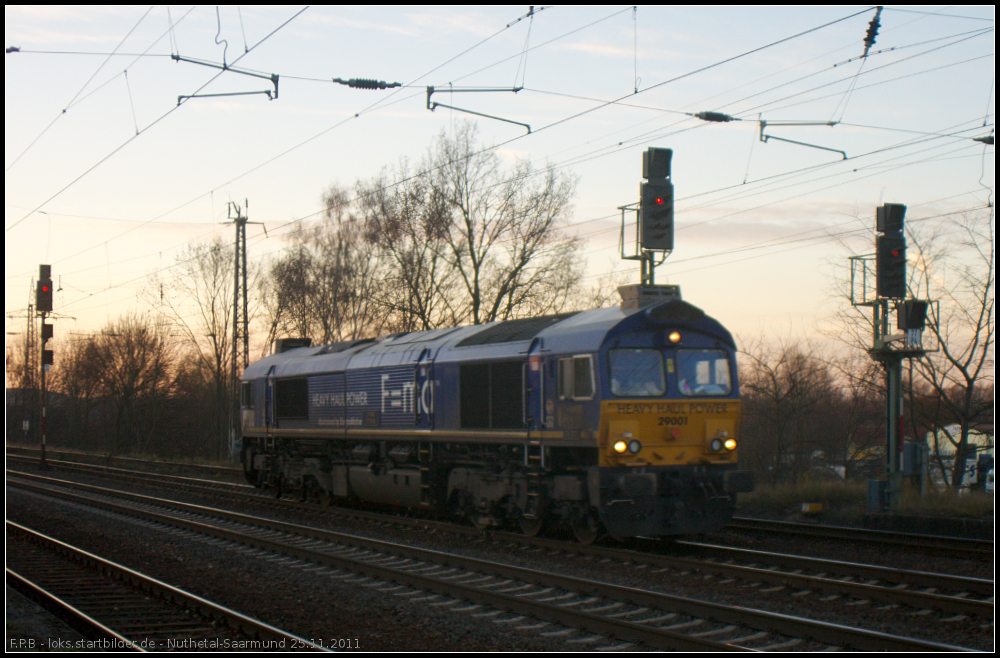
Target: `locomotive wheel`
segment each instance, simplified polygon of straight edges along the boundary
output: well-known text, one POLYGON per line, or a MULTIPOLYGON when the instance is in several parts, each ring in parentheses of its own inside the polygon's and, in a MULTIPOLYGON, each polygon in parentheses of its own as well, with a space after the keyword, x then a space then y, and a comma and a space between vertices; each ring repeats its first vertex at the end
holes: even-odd
POLYGON ((583 518, 577 521, 572 524, 572 529, 575 539, 582 545, 591 545, 600 535, 601 526, 599 521, 593 513, 587 513, 583 518))
POLYGON ((528 537, 534 537, 538 535, 542 528, 543 524, 543 519, 538 517, 530 518, 522 515, 519 519, 519 526, 522 534, 528 537))

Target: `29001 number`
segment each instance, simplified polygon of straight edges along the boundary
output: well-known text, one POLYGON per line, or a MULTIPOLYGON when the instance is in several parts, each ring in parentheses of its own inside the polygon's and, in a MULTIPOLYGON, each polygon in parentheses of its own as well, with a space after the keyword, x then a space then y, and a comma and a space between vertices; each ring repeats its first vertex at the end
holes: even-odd
POLYGON ((688 417, 658 417, 658 426, 680 426, 688 424, 688 417))

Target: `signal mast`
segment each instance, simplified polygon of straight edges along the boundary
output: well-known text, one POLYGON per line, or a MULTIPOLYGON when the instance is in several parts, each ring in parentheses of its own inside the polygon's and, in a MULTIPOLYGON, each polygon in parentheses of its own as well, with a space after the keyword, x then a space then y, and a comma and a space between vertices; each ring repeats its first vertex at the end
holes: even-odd
POLYGON ((644 181, 640 183, 640 202, 618 207, 622 214, 620 237, 620 255, 623 260, 640 260, 640 283, 618 287, 623 300, 623 308, 636 308, 658 300, 680 297, 679 285, 655 285, 655 267, 663 263, 672 251, 674 244, 674 190, 671 178, 672 149, 652 147, 643 152, 642 169, 644 181), (635 245, 633 254, 625 254, 625 213, 628 209, 637 213, 635 245))
POLYGON ((922 332, 926 324, 927 300, 907 299, 906 246, 904 231, 905 204, 885 204, 876 208, 876 224, 875 255, 851 257, 851 302, 854 307, 868 307, 872 309, 873 341, 869 353, 874 360, 882 364, 886 374, 886 480, 869 480, 869 497, 877 500, 875 512, 895 509, 901 500, 903 471, 902 457, 902 364, 905 359, 921 358, 927 353, 922 344, 922 332), (868 275, 873 257, 875 266, 875 297, 868 297, 871 291, 868 275), (892 331, 890 325, 890 308, 896 311, 896 331, 892 331))

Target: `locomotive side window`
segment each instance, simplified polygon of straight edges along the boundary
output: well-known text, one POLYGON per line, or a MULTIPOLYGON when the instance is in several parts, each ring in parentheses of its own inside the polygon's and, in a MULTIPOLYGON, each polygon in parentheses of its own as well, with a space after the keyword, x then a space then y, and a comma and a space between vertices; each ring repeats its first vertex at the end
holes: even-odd
POLYGON ((253 408, 253 395, 252 382, 241 382, 241 406, 245 408, 253 408))
POLYGON ((682 394, 689 396, 698 395, 714 396, 730 394, 732 390, 729 359, 726 353, 720 350, 701 350, 681 349, 676 352, 678 387, 682 394))
POLYGON ((609 358, 612 394, 620 396, 662 396, 666 391, 662 352, 654 349, 614 349, 609 352, 609 358))
POLYGON ((308 389, 307 380, 302 378, 294 379, 280 379, 275 381, 275 415, 279 418, 308 418, 308 411, 307 395, 308 389))
POLYGON ((559 359, 559 380, 558 384, 559 398, 579 400, 590 399, 594 396, 594 383, 592 361, 590 354, 568 358, 559 359))

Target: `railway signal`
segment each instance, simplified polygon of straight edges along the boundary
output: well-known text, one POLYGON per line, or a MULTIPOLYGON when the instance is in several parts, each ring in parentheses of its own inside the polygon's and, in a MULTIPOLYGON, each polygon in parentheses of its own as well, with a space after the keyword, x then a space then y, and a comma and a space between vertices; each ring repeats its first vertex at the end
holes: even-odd
POLYGON ((902 299, 906 296, 906 248, 905 237, 901 233, 876 236, 876 292, 879 297, 902 299))
POLYGON ((643 176, 646 180, 640 184, 640 207, 639 211, 640 237, 642 248, 648 250, 673 251, 673 239, 674 192, 670 176, 670 168, 672 149, 650 148, 643 155, 643 176))
POLYGON ((900 299, 906 297, 906 243, 903 231, 906 206, 899 204, 885 204, 876 209, 876 229, 881 235, 876 235, 876 293, 878 297, 900 299))
MULTIPOLYGON (((654 272, 656 266, 663 263, 673 250, 674 242, 674 189, 671 179, 672 149, 650 147, 642 155, 642 175, 645 180, 640 183, 640 199, 638 204, 634 203, 618 207, 622 212, 620 247, 622 260, 640 260, 640 286, 649 292, 655 287, 654 272), (636 212, 637 220, 635 226, 635 255, 627 255, 625 251, 625 210, 636 212)), ((668 287, 672 289, 665 295, 675 295, 675 287, 668 287)))
POLYGON ((46 316, 53 310, 53 286, 51 276, 51 264, 39 264, 39 278, 36 289, 36 312, 40 318, 42 327, 40 380, 41 414, 41 452, 39 466, 40 470, 48 470, 48 465, 46 461, 46 438, 47 430, 46 405, 47 404, 45 374, 48 366, 54 365, 54 351, 44 349, 45 344, 53 335, 53 325, 45 323, 46 316))
POLYGON ((40 313, 47 313, 52 311, 53 307, 53 285, 51 277, 51 266, 43 264, 39 266, 39 278, 36 289, 36 310, 40 313))

